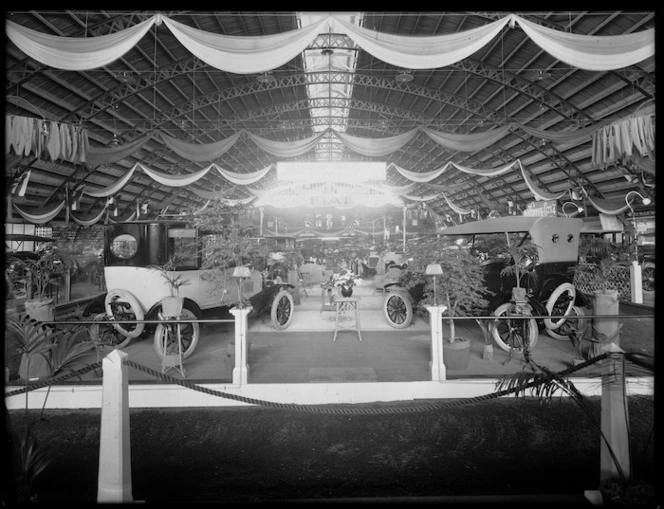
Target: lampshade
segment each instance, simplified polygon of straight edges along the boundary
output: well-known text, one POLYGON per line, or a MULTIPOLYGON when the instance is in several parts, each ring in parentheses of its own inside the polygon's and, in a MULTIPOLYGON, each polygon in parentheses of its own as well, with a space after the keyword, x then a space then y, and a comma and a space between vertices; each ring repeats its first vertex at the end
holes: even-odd
POLYGON ((250 278, 251 276, 251 272, 249 268, 245 266, 236 266, 233 272, 232 277, 237 278, 250 278))
POLYGON ((440 264, 428 264, 426 268, 425 273, 427 275, 441 275, 444 273, 440 264))

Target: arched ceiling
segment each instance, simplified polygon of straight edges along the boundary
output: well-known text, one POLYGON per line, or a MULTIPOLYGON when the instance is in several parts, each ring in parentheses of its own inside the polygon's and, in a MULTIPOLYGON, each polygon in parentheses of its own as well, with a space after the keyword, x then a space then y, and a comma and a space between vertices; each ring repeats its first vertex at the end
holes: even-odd
MULTIPOLYGON (((394 136, 421 126, 456 134, 474 133, 516 122, 524 126, 555 131, 586 127, 623 118, 655 105, 655 58, 615 71, 588 71, 575 68, 548 55, 519 29, 505 28, 487 45, 468 58, 446 67, 420 70, 402 69, 381 61, 357 46, 345 35, 331 33, 319 35, 307 54, 334 56, 334 52, 352 55, 355 67, 346 70, 332 65, 307 68, 303 54, 269 72, 276 79, 260 83, 257 74, 234 74, 211 67, 188 52, 164 25, 152 27, 133 49, 106 67, 87 71, 66 71, 46 66, 28 57, 8 39, 6 47, 6 113, 82 125, 88 132, 90 146, 99 147, 126 143, 160 131, 185 142, 205 144, 222 140, 244 130, 275 141, 299 141, 325 129, 339 129, 354 137, 375 138, 394 136), (329 96, 309 97, 306 89, 313 84, 328 88, 329 96), (350 96, 330 93, 335 86, 351 90, 350 96), (405 71, 413 80, 401 83, 394 78, 405 71)), ((617 163, 602 169, 592 163, 591 141, 583 140, 561 147, 513 130, 497 143, 475 153, 453 152, 422 135, 381 160, 418 173, 433 171, 449 161, 475 168, 493 168, 520 159, 539 188, 551 193, 582 185, 592 196, 607 199, 624 196, 630 190, 654 192, 654 175, 617 163)), ((190 162, 170 151, 157 135, 132 156, 99 168, 9 154, 6 158, 6 180, 32 169, 27 194, 11 199, 25 210, 37 212, 61 202, 67 189, 83 184, 92 189, 110 186, 139 162, 155 170, 172 174, 195 173, 210 164, 190 162)), ((70 37, 92 37, 124 30, 152 17, 155 11, 14 11, 6 12, 6 20, 46 34, 70 37)), ((365 12, 353 14, 364 28, 390 34, 413 36, 452 34, 486 25, 509 12, 365 12)), ((161 13, 181 23, 210 33, 237 36, 264 36, 302 28, 298 12, 170 11, 161 13)), ((545 11, 514 13, 539 25, 580 35, 623 35, 655 27, 655 11, 545 11)), ((518 172, 490 178, 447 171, 436 184, 462 184, 454 196, 455 204, 488 212, 475 191, 479 188, 487 198, 501 206, 512 200, 522 207, 534 197, 518 172)), ((139 202, 160 203, 175 195, 170 211, 189 210, 206 202, 188 188, 168 188, 138 172, 118 195, 120 214, 139 202)), ((249 174, 275 164, 279 160, 243 137, 214 163, 230 171, 249 174)), ((212 172, 196 184, 202 189, 219 191, 228 198, 246 197, 246 191, 212 172)), ((340 144, 329 142, 320 149, 343 161, 372 161, 340 144)), ((83 196, 79 211, 90 214, 104 206, 100 199, 83 196)), ((302 211, 272 211, 294 226, 301 227, 302 211)), ((428 203, 429 208, 442 215, 452 212, 443 198, 428 203)), ((409 183, 399 172, 388 170, 388 182, 394 186, 409 183)), ((254 185, 263 190, 275 186, 275 171, 254 185)), ((310 161, 318 157, 313 150, 295 160, 310 161)))

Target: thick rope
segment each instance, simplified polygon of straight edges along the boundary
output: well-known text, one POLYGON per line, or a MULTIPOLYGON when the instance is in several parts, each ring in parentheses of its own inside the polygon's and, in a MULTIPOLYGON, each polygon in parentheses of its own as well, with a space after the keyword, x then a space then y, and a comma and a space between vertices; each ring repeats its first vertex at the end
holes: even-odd
MULTIPOLYGON (((475 397, 445 400, 426 403, 416 403, 406 407, 401 406, 381 407, 342 407, 326 405, 307 405, 291 403, 281 403, 262 400, 227 393, 200 386, 184 380, 176 378, 130 360, 126 358, 123 362, 130 367, 142 371, 166 382, 185 387, 203 393, 249 404, 285 410, 293 410, 311 413, 349 415, 400 414, 418 413, 479 403, 524 391, 547 382, 541 379, 527 382, 511 388, 475 397)), ((44 382, 34 383, 6 394, 5 398, 45 387, 80 375, 101 367, 102 363, 98 362, 87 366, 77 371, 70 372, 44 382)), ((592 365, 614 354, 607 352, 584 362, 553 374, 554 378, 561 378, 592 365)), ((654 364, 650 364, 639 359, 639 357, 653 357, 644 354, 630 353, 624 353, 625 359, 638 365, 654 371, 654 364)))

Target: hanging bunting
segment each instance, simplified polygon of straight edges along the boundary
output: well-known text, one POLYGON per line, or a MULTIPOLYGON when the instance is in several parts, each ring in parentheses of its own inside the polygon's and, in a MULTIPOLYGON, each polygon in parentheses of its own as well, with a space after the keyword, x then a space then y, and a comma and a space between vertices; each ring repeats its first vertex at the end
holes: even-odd
POLYGON ((520 161, 517 161, 519 165, 521 173, 526 184, 537 200, 542 201, 552 200, 556 200, 561 198, 568 192, 568 188, 559 193, 549 193, 542 190, 537 187, 528 176, 520 161))
MULTIPOLYGON (((465 209, 458 206, 451 202, 451 200, 444 194, 446 193, 441 193, 449 207, 455 212, 459 214, 460 216, 463 215, 470 214, 472 211, 472 209, 465 209)), ((461 216, 460 219, 461 221, 461 216)))
POLYGON ((30 169, 25 172, 24 172, 22 176, 22 180, 18 194, 19 197, 24 197, 26 193, 31 174, 31 169, 30 169))
POLYGON ((13 203, 13 206, 22 217, 31 223, 40 224, 48 223, 50 221, 55 218, 62 209, 66 205, 64 199, 60 204, 55 206, 55 208, 47 212, 42 213, 38 214, 29 213, 23 210, 17 205, 13 203))
POLYGON ((95 224, 100 221, 104 214, 107 210, 105 206, 97 215, 89 219, 83 219, 79 217, 72 213, 70 213, 72 219, 77 223, 83 226, 91 226, 95 224))

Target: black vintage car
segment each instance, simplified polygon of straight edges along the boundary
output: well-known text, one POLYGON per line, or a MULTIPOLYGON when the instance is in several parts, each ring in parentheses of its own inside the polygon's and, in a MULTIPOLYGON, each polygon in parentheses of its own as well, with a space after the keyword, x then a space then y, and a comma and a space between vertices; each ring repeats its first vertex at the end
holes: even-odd
MULTIPOLYGON (((533 273, 527 273, 520 283, 526 289, 529 303, 536 317, 549 315, 556 317, 571 315, 576 307, 583 307, 587 305, 582 294, 576 291, 573 283, 574 271, 578 261, 579 238, 582 222, 579 218, 508 216, 472 222, 439 230, 440 235, 463 238, 467 248, 486 258, 483 264, 485 272, 485 286, 495 294, 486 312, 501 316, 506 313, 516 281, 514 275, 504 273, 503 269, 514 261, 497 253, 481 253, 482 249, 490 244, 487 240, 492 237, 508 241, 513 245, 522 245, 528 241, 536 246, 538 254, 533 273)), ((394 284, 389 287, 384 300, 384 314, 389 324, 396 328, 403 328, 409 325, 412 319, 412 306, 422 295, 422 288, 416 287, 408 291, 394 284)), ((533 335, 543 327, 552 338, 564 340, 569 339, 561 327, 567 319, 563 318, 540 319, 535 327, 531 327, 533 335)), ((499 326, 494 330, 494 339, 504 349, 509 350, 499 326)))

